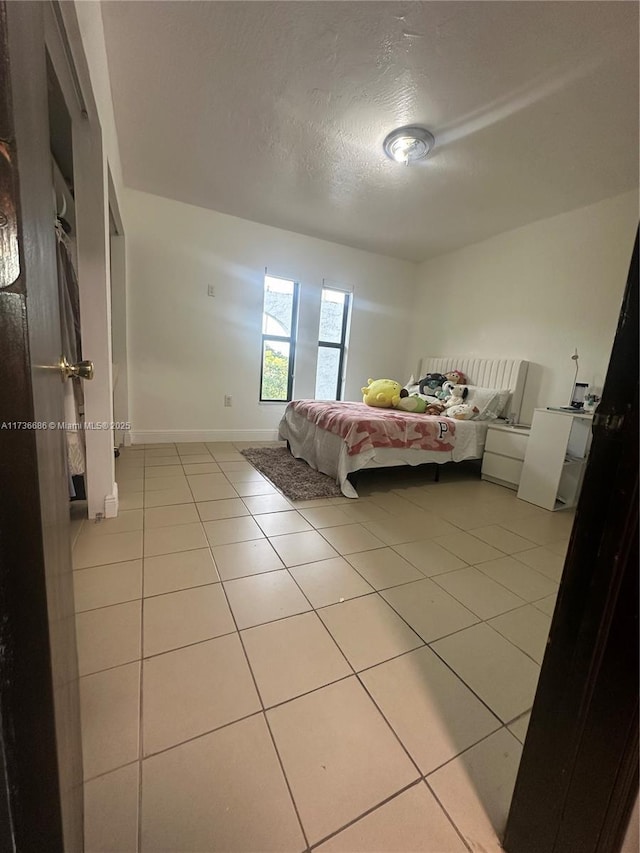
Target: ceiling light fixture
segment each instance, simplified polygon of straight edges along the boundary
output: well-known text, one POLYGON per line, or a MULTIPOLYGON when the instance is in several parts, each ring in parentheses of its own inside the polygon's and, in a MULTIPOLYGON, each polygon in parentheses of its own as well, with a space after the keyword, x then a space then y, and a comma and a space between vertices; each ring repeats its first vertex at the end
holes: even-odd
POLYGON ((388 134, 383 143, 384 151, 389 158, 406 165, 426 158, 435 144, 435 140, 432 134, 424 128, 419 126, 406 126, 397 129, 388 134))

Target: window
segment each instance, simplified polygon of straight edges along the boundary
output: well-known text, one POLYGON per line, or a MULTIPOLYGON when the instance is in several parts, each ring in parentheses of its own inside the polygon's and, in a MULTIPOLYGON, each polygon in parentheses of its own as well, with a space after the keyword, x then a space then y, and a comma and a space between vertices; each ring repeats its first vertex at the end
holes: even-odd
POLYGON ((289 402, 292 398, 295 351, 295 328, 297 315, 298 283, 291 280, 265 275, 264 286, 264 300, 262 334, 262 353, 260 395, 260 401, 289 402))
POLYGON ((350 293, 325 287, 322 292, 315 395, 316 399, 339 400, 342 394, 342 383, 350 299, 350 293))

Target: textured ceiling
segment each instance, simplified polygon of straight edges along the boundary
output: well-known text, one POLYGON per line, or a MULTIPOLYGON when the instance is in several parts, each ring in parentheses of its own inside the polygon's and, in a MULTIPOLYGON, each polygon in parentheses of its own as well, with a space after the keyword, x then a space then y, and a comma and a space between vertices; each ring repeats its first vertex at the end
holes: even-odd
POLYGON ((125 182, 131 187, 270 225, 393 256, 420 260, 531 222, 638 187, 638 5, 633 2, 325 2, 120 2, 102 2, 111 85, 125 182), (384 158, 381 141, 392 128, 409 123, 423 124, 435 134, 436 146, 427 161, 407 168, 384 158))

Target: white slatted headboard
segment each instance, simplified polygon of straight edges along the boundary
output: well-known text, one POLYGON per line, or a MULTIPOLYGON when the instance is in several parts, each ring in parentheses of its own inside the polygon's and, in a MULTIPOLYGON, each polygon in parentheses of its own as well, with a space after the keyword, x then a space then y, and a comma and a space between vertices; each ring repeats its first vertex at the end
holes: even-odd
POLYGON ((469 385, 474 385, 502 390, 508 389, 512 392, 510 399, 504 410, 504 415, 514 414, 517 421, 520 415, 528 365, 527 361, 516 359, 483 359, 463 357, 422 357, 420 364, 419 378, 423 378, 428 373, 446 373, 457 369, 464 373, 469 385))

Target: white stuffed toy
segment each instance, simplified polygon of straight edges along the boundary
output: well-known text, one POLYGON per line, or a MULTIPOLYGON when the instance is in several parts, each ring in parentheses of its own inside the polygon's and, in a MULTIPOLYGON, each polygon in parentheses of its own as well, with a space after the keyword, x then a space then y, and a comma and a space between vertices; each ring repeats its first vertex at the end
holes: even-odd
POLYGON ((467 386, 459 385, 454 385, 451 390, 451 394, 445 403, 445 408, 444 415, 455 419, 465 420, 472 419, 475 415, 479 413, 479 409, 464 402, 468 394, 468 390, 467 386))
POLYGON ((445 403, 451 396, 452 390, 456 387, 455 383, 449 381, 445 381, 442 386, 440 390, 436 391, 435 395, 441 403, 445 403))
POLYGON ((475 406, 464 403, 460 403, 446 408, 443 414, 447 417, 462 420, 466 420, 471 419, 479 413, 479 409, 475 406))
POLYGON ((451 385, 449 397, 445 400, 445 407, 446 409, 463 403, 468 395, 468 387, 461 385, 451 385))

